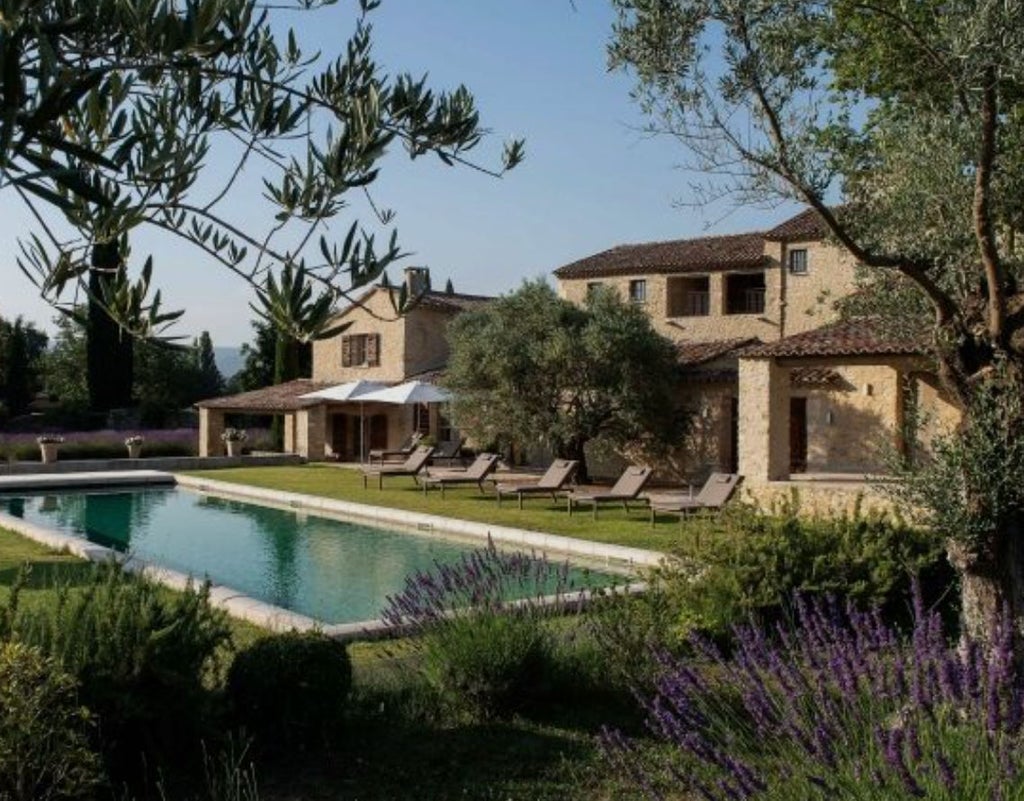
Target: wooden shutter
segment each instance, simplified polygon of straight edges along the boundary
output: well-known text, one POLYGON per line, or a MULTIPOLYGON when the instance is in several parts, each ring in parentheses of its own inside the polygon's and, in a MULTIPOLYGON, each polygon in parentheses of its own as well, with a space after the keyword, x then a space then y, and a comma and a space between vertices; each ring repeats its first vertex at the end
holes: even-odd
POLYGON ((378 366, 380 357, 380 334, 369 334, 366 338, 366 363, 370 366, 378 366))
POLYGON ((342 352, 342 367, 348 367, 352 366, 352 350, 351 335, 343 335, 341 344, 342 352))

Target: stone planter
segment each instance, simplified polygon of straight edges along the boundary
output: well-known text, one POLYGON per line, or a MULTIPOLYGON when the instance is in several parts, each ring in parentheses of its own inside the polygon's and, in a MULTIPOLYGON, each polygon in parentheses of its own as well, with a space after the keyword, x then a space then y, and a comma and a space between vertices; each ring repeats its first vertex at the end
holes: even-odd
POLYGON ((137 444, 131 444, 127 445, 128 455, 129 459, 136 459, 140 458, 141 454, 142 446, 142 442, 137 444))
POLYGON ((242 456, 242 450, 243 442, 239 440, 230 440, 225 442, 227 456, 231 457, 242 456))
POLYGON ((55 463, 58 459, 58 455, 59 443, 40 443, 41 459, 43 464, 50 464, 55 463))

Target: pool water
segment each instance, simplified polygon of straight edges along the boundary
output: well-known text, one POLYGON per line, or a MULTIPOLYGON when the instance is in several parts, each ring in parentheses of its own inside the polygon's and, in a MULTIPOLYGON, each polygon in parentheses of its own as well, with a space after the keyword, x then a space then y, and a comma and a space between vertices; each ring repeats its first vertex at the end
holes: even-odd
MULTIPOLYGON (((333 624, 377 619, 389 596, 402 589, 407 574, 432 568, 436 562, 451 563, 476 546, 421 533, 402 532, 205 495, 180 488, 146 490, 0 495, 0 511, 200 578, 207 578, 258 599, 333 624)), ((613 577, 573 567, 569 577, 574 588, 608 585, 613 577)))

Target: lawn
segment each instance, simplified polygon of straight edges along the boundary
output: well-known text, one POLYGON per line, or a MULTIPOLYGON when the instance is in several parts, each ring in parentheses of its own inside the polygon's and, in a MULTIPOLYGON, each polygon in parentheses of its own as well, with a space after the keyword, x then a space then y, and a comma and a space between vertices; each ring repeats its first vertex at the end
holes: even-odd
POLYGON ((663 516, 651 528, 647 508, 641 504, 631 505, 631 512, 626 512, 621 506, 603 505, 595 522, 589 507, 569 517, 564 500, 556 503, 549 497, 527 499, 523 510, 518 509, 515 499, 507 500, 499 507, 493 494, 481 495, 476 487, 448 489, 443 500, 437 490, 426 494, 407 477, 385 479, 384 490, 378 490, 372 483, 369 489, 363 489, 361 475, 358 471, 333 465, 312 464, 303 466, 242 468, 189 473, 210 479, 330 498, 539 531, 581 539, 661 551, 671 551, 693 530, 707 530, 707 522, 685 523, 683 529, 675 516, 663 516))

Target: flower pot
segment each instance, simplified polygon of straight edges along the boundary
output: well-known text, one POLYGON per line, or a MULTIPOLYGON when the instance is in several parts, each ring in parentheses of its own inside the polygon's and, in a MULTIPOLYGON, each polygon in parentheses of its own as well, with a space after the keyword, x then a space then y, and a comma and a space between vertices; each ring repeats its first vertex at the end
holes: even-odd
POLYGON ((243 443, 240 441, 234 440, 230 440, 225 443, 228 457, 242 456, 242 447, 243 443))
POLYGON ((142 442, 137 444, 131 444, 127 445, 128 455, 130 459, 137 459, 140 457, 142 448, 142 442))
POLYGON ((59 443, 40 443, 41 459, 43 464, 50 464, 56 462, 58 458, 58 453, 59 443))

